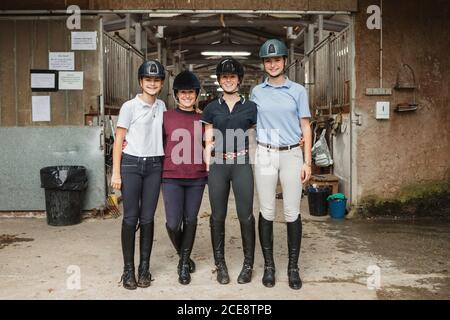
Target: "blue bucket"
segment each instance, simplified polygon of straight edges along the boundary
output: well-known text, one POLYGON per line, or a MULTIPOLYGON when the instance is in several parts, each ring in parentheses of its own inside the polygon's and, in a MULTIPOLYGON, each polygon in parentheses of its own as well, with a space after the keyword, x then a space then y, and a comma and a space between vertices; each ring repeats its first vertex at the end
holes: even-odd
POLYGON ((331 217, 335 219, 341 219, 345 217, 347 199, 342 199, 344 200, 338 199, 330 199, 328 200, 329 208, 329 212, 331 217))

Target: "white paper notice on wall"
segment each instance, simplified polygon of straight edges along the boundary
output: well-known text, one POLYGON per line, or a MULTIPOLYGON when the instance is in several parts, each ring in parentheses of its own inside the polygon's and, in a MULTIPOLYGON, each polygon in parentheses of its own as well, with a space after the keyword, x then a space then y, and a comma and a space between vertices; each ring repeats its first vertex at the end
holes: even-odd
POLYGON ((31 88, 55 88, 56 84, 55 77, 55 73, 31 73, 31 88))
POLYGON ((83 90, 83 72, 81 71, 60 71, 58 77, 59 85, 59 90, 83 90))
POLYGON ((49 52, 49 69, 54 70, 74 70, 74 52, 49 52))
POLYGON ((97 32, 77 32, 73 31, 72 33, 71 31, 71 50, 96 50, 97 48, 97 32))
POLYGON ((32 96, 32 120, 33 122, 42 121, 49 121, 51 120, 50 115, 50 96, 32 96))

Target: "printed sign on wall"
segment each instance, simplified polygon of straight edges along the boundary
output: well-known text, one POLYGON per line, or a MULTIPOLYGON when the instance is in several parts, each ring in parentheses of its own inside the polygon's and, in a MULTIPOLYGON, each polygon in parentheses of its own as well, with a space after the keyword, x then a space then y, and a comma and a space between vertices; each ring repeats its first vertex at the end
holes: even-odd
POLYGON ((71 32, 71 50, 96 50, 97 48, 97 32, 73 32, 75 31, 71 32))
POLYGON ((74 70, 74 52, 49 52, 49 69, 56 70, 74 70))
POLYGON ((82 90, 83 88, 83 72, 81 71, 60 71, 59 74, 59 84, 58 86, 60 90, 82 90))

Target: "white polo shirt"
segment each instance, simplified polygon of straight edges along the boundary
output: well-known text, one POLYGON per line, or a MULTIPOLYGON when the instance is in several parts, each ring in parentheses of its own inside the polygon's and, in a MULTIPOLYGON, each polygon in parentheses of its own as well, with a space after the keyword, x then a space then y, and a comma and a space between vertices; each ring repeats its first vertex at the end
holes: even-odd
POLYGON ((124 103, 121 108, 118 119, 117 126, 127 129, 126 137, 127 145, 123 152, 130 155, 141 157, 160 156, 164 156, 162 127, 163 123, 163 113, 167 110, 164 102, 160 99, 156 99, 154 104, 150 106, 140 98, 139 94, 134 98, 124 103))

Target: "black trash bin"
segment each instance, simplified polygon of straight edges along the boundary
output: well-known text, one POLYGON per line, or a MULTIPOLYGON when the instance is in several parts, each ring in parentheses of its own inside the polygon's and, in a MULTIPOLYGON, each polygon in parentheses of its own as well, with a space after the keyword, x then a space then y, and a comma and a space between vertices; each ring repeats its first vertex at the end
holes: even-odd
POLYGON ((81 222, 81 213, 84 197, 85 190, 88 184, 86 170, 84 166, 51 166, 40 169, 41 187, 45 189, 45 196, 47 219, 47 224, 54 226, 64 226, 76 224, 81 222))
POLYGON ((308 191, 308 199, 309 209, 310 215, 315 216, 326 216, 328 213, 328 203, 327 198, 331 193, 331 188, 326 186, 322 186, 317 188, 311 186, 307 189, 308 191))

